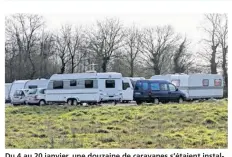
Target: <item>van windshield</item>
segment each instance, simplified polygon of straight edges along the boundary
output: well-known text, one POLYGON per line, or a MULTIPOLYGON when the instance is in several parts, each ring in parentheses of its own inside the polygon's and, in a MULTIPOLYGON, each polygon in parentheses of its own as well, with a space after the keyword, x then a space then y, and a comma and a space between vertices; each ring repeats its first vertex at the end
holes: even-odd
POLYGON ((33 89, 29 90, 28 94, 36 94, 37 90, 38 89, 33 89))
POLYGON ((16 92, 15 90, 14 96, 22 96, 23 95, 21 90, 17 90, 16 92))

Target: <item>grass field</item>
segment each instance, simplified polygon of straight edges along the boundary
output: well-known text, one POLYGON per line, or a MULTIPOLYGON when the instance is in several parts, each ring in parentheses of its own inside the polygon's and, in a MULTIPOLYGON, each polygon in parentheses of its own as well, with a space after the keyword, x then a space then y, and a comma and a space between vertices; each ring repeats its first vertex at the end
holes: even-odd
POLYGON ((6 148, 227 148, 227 136, 228 138, 227 125, 228 114, 227 107, 227 101, 221 100, 216 102, 193 103, 185 104, 146 105, 136 106, 105 106, 99 107, 55 106, 24 106, 14 107, 10 106, 6 107, 5 142, 6 148))

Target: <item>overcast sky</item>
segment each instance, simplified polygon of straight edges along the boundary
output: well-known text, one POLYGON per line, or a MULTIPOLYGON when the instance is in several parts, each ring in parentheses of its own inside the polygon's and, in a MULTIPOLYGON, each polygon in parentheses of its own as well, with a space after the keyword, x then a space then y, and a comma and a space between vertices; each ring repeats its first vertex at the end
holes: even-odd
POLYGON ((201 26, 203 19, 204 19, 203 14, 106 14, 51 14, 43 14, 44 17, 46 21, 48 29, 56 31, 54 30, 60 29, 62 25, 69 24, 77 25, 78 26, 82 25, 84 28, 96 23, 97 20, 103 20, 106 18, 118 18, 124 26, 131 26, 134 24, 139 27, 151 27, 159 25, 171 25, 174 27, 175 31, 180 33, 184 36, 186 35, 189 40, 191 41, 191 51, 196 51, 200 50, 198 48, 199 42, 202 38, 202 31, 198 28, 201 26))

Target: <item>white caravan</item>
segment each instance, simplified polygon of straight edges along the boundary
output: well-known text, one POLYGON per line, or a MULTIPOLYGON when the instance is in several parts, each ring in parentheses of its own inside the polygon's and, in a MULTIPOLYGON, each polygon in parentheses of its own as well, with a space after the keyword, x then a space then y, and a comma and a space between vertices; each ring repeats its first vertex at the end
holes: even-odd
POLYGON ((47 88, 45 92, 46 97, 45 98, 47 103, 56 102, 60 103, 65 102, 71 105, 75 105, 83 103, 94 104, 106 101, 122 101, 122 77, 121 73, 116 73, 112 72, 104 73, 88 72, 86 73, 61 74, 56 74, 52 75, 49 81, 47 88))
POLYGON ((8 98, 11 100, 12 96, 13 98, 14 92, 18 89, 25 89, 40 88, 46 88, 48 83, 48 80, 44 79, 38 79, 34 80, 17 80, 13 82, 9 90, 8 98))
POLYGON ((5 83, 5 103, 11 102, 10 101, 9 94, 12 83, 5 83))
POLYGON ((123 77, 122 80, 122 102, 126 102, 127 103, 131 101, 133 101, 133 86, 131 81, 130 78, 126 77, 123 77))
POLYGON ((192 100, 194 99, 221 98, 223 97, 223 79, 222 75, 216 74, 189 74, 191 75, 183 74, 168 74, 166 75, 155 75, 150 78, 153 79, 161 79, 166 80, 172 83, 177 87, 183 92, 186 94, 187 99, 192 100))

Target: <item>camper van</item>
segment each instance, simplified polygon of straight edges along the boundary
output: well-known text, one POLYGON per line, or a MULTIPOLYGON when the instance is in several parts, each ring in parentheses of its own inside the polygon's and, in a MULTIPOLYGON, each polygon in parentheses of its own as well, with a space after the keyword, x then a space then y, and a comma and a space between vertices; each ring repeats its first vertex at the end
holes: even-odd
POLYGON ((144 102, 159 104, 159 102, 165 103, 170 102, 177 102, 182 103, 186 98, 185 94, 181 91, 174 85, 168 81, 164 80, 137 80, 135 86, 134 93, 133 97, 137 104, 139 105, 144 102))
POLYGON ((122 82, 122 102, 129 103, 127 102, 133 101, 133 86, 131 81, 130 78, 126 77, 123 77, 122 82))
POLYGON ((9 103, 10 102, 9 93, 10 89, 12 84, 10 83, 5 83, 5 103, 9 103))
POLYGON ((46 88, 48 83, 48 80, 44 79, 38 79, 34 80, 17 80, 13 82, 9 90, 8 94, 8 98, 11 99, 13 97, 14 93, 17 89, 26 89, 41 88, 46 88))
POLYGON ((28 80, 17 80, 13 82, 10 88, 9 92, 9 96, 8 96, 11 101, 13 97, 16 90, 20 89, 24 89, 26 82, 28 82, 28 80))
POLYGON ((47 103, 67 103, 70 105, 75 105, 84 103, 93 104, 99 103, 107 101, 113 101, 117 102, 122 100, 122 77, 121 73, 117 73, 111 72, 105 73, 87 72, 85 73, 62 74, 56 74, 52 75, 49 81, 47 88, 45 92, 45 99, 47 103))
POLYGON ((190 75, 184 74, 170 74, 166 75, 156 75, 151 77, 151 79, 163 79, 169 81, 177 87, 183 92, 185 93, 188 100, 201 99, 218 98, 222 98, 223 96, 223 79, 222 75, 216 74, 188 74, 190 75))

